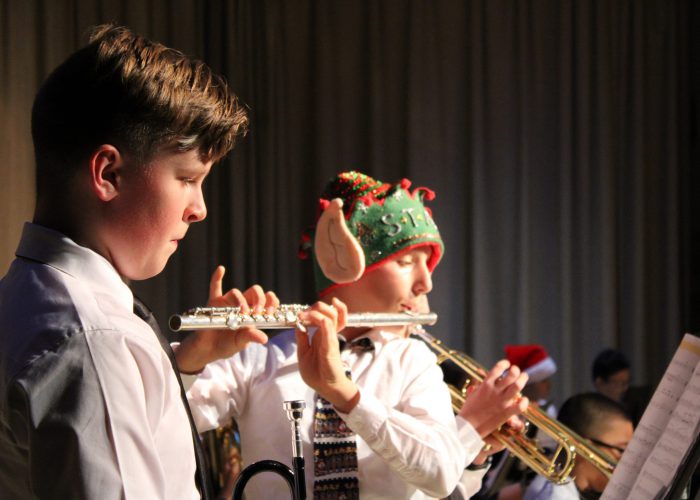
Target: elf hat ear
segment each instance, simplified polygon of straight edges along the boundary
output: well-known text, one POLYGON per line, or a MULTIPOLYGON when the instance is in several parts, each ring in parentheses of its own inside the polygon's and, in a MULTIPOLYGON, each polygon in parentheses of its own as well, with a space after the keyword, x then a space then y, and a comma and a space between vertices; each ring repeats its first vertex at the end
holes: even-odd
POLYGON ((336 283, 349 283, 357 280, 363 275, 365 268, 365 258, 363 250, 359 243, 347 227, 342 209, 343 201, 339 198, 334 198, 322 213, 316 225, 314 240, 314 253, 319 266, 327 278, 336 283))

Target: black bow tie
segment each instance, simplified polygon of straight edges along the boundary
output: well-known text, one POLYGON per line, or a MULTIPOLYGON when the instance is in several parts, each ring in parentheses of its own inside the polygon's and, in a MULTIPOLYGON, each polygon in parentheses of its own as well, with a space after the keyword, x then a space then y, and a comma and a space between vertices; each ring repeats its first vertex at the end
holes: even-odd
POLYGON ((375 350, 374 344, 372 340, 368 337, 364 337, 348 342, 343 338, 339 336, 340 350, 342 351, 346 349, 349 349, 353 351, 366 352, 370 352, 375 350))

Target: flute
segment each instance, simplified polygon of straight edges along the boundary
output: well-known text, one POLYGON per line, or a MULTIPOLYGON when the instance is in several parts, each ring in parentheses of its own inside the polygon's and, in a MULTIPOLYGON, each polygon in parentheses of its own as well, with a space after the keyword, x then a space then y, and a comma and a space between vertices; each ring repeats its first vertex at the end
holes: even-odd
MULTIPOLYGON (((241 313, 240 307, 198 307, 170 317, 169 322, 170 329, 174 331, 212 329, 226 329, 235 330, 239 328, 250 326, 260 329, 285 329, 299 326, 298 314, 311 307, 307 305, 295 304, 279 305, 272 313, 255 314, 241 313)), ((416 313, 408 311, 400 313, 348 313, 347 318, 347 327, 369 327, 407 325, 434 325, 437 321, 437 313, 416 313)))

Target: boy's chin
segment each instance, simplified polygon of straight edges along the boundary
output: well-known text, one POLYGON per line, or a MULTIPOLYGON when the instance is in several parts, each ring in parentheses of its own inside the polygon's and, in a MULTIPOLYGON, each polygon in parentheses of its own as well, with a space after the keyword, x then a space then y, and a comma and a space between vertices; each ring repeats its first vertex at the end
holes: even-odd
POLYGON ((141 281, 155 277, 163 271, 167 262, 166 258, 165 261, 161 263, 148 263, 148 264, 130 269, 120 274, 123 276, 132 281, 141 281))

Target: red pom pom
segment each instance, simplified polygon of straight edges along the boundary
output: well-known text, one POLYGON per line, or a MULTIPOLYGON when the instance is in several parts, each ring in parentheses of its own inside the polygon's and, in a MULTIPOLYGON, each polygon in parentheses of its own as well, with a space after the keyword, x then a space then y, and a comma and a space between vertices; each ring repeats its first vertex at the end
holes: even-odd
POLYGON ((435 192, 432 190, 428 188, 424 187, 419 187, 414 190, 413 195, 414 197, 416 193, 420 193, 422 195, 422 199, 429 201, 433 200, 435 197, 435 192))

